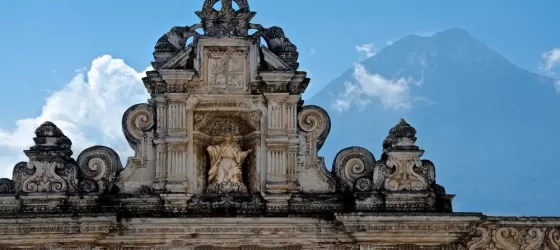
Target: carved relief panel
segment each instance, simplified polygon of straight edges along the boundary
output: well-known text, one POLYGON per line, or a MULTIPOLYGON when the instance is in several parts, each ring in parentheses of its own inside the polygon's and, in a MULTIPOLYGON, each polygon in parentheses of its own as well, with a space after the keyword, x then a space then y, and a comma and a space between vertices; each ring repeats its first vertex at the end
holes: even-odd
POLYGON ((208 47, 204 49, 204 80, 208 94, 243 94, 247 92, 249 79, 248 74, 248 52, 247 48, 239 47, 208 47))

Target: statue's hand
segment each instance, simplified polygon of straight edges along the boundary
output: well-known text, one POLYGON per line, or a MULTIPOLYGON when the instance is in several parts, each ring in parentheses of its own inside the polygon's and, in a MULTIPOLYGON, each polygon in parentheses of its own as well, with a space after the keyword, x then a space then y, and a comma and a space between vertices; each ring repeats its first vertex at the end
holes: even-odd
POLYGON ((246 152, 251 153, 252 153, 252 149, 250 149, 246 152))

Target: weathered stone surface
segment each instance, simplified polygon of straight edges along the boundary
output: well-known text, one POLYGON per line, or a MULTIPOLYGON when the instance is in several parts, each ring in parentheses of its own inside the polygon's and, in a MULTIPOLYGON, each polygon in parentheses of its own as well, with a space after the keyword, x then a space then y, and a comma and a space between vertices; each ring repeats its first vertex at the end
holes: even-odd
POLYGON ((280 27, 265 28, 250 22, 256 13, 251 11, 246 0, 222 0, 222 9, 213 9, 219 0, 205 0, 203 10, 196 12, 202 22, 188 26, 176 26, 162 36, 155 45, 153 70, 142 80, 151 97, 148 102, 132 106, 123 114, 122 126, 124 135, 135 153, 128 157, 124 169, 118 156, 111 148, 96 146, 86 149, 76 159, 72 158, 71 141, 52 122, 46 122, 36 130, 35 145, 24 152, 30 160, 15 164, 12 180, 0 178, 0 249, 237 249, 241 250, 280 249, 454 250, 459 249, 560 249, 560 220, 556 218, 516 218, 488 217, 475 213, 452 213, 452 196, 435 179, 435 164, 422 158, 424 152, 416 143, 416 130, 403 119, 391 129, 383 144, 383 153, 378 159, 366 149, 359 147, 346 148, 338 152, 330 172, 319 152, 331 129, 330 117, 322 107, 303 105, 302 95, 310 81, 305 72, 298 71, 298 51, 280 27))

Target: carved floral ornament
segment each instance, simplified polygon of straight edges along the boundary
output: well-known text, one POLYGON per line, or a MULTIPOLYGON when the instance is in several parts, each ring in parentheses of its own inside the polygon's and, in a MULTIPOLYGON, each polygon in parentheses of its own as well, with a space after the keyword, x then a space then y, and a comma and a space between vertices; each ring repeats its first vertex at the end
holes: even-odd
POLYGON ((474 228, 475 233, 467 238, 466 237, 465 242, 458 250, 508 250, 512 249, 533 250, 543 249, 544 250, 555 250, 560 249, 560 229, 557 227, 521 226, 500 226, 489 224, 483 226, 474 228))

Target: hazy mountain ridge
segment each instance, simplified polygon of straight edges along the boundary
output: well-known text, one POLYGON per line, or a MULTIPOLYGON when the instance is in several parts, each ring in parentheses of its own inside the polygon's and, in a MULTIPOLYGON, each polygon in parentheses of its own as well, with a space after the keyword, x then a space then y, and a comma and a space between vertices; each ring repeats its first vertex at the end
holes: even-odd
POLYGON ((321 153, 326 156, 327 164, 331 164, 333 156, 342 148, 353 145, 366 146, 379 158, 382 141, 391 127, 403 116, 418 130, 418 145, 426 150, 426 157, 435 162, 439 181, 451 192, 459 193, 455 202, 459 210, 479 210, 502 213, 539 211, 537 215, 557 214, 554 207, 560 205, 553 195, 540 193, 558 187, 553 176, 560 173, 553 156, 556 152, 553 147, 560 138, 560 96, 554 90, 553 79, 530 72, 511 63, 498 53, 460 29, 452 29, 437 33, 431 37, 407 36, 387 47, 374 56, 360 63, 370 74, 377 74, 387 79, 410 78, 421 82, 419 86, 411 85, 409 89, 412 97, 431 100, 425 103, 414 103, 410 109, 389 109, 382 107, 378 97, 371 97, 369 106, 361 111, 354 106, 347 110, 340 112, 333 107, 333 101, 345 91, 345 82, 357 82, 354 78, 355 69, 351 68, 328 84, 325 88, 305 103, 320 105, 328 110, 333 123, 331 133, 321 153), (526 201, 518 202, 519 197, 526 201), (540 198, 535 198, 537 192, 540 198))

